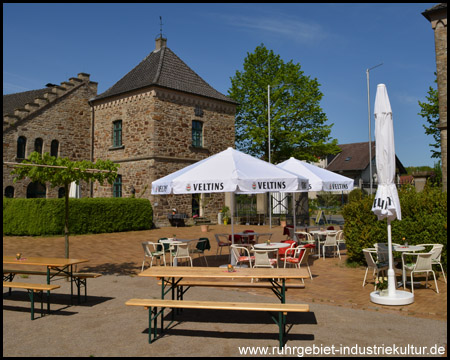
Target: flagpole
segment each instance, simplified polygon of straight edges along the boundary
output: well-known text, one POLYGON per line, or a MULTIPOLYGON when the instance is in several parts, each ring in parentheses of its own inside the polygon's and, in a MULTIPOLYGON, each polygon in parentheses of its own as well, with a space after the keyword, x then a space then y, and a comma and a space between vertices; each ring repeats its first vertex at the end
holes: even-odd
MULTIPOLYGON (((270 85, 268 85, 268 162, 271 163, 271 136, 270 117, 270 85)), ((271 230, 272 220, 272 196, 270 192, 269 193, 269 216, 270 228, 271 230)))
POLYGON ((370 102, 370 96, 369 75, 369 71, 373 69, 382 65, 384 64, 382 63, 368 69, 366 69, 367 85, 368 99, 368 108, 369 138, 369 174, 370 180, 369 178, 370 186, 370 190, 369 192, 371 196, 372 194, 373 181, 372 172, 372 160, 371 139, 371 123, 370 102))

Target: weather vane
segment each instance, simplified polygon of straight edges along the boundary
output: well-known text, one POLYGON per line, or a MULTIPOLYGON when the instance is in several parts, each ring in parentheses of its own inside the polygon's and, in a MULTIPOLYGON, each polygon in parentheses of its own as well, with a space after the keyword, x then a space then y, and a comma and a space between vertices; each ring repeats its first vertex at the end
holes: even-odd
POLYGON ((160 35, 161 39, 163 35, 162 32, 162 24, 163 26, 162 20, 162 16, 159 16, 160 20, 160 35))

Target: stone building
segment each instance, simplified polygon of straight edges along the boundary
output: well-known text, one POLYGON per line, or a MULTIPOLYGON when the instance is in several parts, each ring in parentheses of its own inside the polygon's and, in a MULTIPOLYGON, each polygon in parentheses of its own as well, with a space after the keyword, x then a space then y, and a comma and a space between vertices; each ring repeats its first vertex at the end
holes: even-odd
MULTIPOLYGON (((204 215, 214 219, 224 203, 224 194, 200 195, 151 196, 151 182, 170 173, 209 156, 234 146, 234 120, 237 103, 214 89, 192 70, 167 46, 167 40, 161 37, 156 40, 156 48, 132 70, 110 88, 97 96, 97 84, 90 82, 88 74, 80 74, 78 79, 72 79, 67 83, 39 90, 4 96, 4 161, 20 161, 16 155, 18 139, 22 136, 27 139, 25 158, 33 149, 35 138, 42 138, 44 144, 42 152, 51 152, 51 143, 55 138, 59 143, 58 155, 73 160, 87 159, 95 162, 99 159, 108 159, 120 164, 115 185, 94 183, 90 190, 85 184, 82 196, 105 197, 130 197, 149 198, 154 208, 154 220, 157 225, 168 225, 167 214, 174 209, 190 217, 194 214, 204 215)), ((14 190, 14 197, 26 197, 26 182, 14 190)), ((12 179, 4 169, 3 190, 12 184, 12 179)), ((58 189, 50 191, 48 186, 46 197, 57 197, 58 189)))
MULTIPOLYGON (((75 78, 71 78, 59 85, 47 84, 46 88, 3 96, 3 161, 12 162, 19 162, 23 159, 28 157, 31 152, 36 151, 43 153, 48 152, 52 155, 60 157, 67 157, 74 161, 91 159, 91 148, 92 144, 91 131, 91 110, 88 100, 97 94, 97 83, 90 81, 89 74, 81 73, 75 78)), ((10 173, 12 169, 3 165, 3 194, 7 197, 43 197, 52 198, 64 196, 64 189, 52 188, 47 184, 32 183, 29 178, 13 183, 13 177, 10 173)), ((82 196, 88 196, 89 190, 85 184, 81 184, 82 196)))
POLYGON ((96 184, 93 191, 95 197, 106 196, 117 196, 120 191, 122 195, 149 198, 153 206, 155 224, 160 225, 168 223, 167 214, 174 209, 189 216, 194 214, 216 216, 224 201, 222 195, 204 195, 201 200, 198 195, 154 196, 150 195, 152 181, 157 179, 234 145, 234 122, 236 102, 212 88, 191 69, 170 49, 166 45, 166 39, 159 37, 156 41, 156 48, 133 69, 110 88, 90 101, 93 109, 94 149, 94 159, 108 159, 120 164, 119 175, 116 183, 113 187, 96 184), (200 210, 201 205, 209 205, 200 210))
POLYGON ((427 10, 422 13, 425 18, 430 21, 435 37, 435 44, 436 62, 439 104, 439 116, 440 116, 438 128, 440 129, 441 141, 441 155, 442 173, 443 191, 447 191, 447 3, 440 3, 427 10))

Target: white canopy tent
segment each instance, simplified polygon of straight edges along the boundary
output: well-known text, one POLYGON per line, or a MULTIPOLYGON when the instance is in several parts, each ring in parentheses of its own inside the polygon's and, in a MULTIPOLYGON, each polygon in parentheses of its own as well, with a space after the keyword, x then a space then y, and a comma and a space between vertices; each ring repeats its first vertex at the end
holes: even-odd
MULTIPOLYGON (((274 165, 241 152, 230 147, 223 151, 195 163, 157 180, 152 183, 152 195, 212 193, 228 192, 233 194, 238 193, 291 192, 308 188, 308 180, 277 167, 274 165)), ((234 223, 233 219, 234 209, 234 196, 233 198, 231 212, 232 241, 234 242, 234 223)))
MULTIPOLYGON (((335 191, 352 190, 354 187, 354 180, 350 178, 341 175, 308 163, 297 159, 293 157, 275 166, 291 172, 297 175, 302 176, 308 179, 309 183, 308 189, 299 190, 300 192, 311 191, 326 191, 330 192, 335 191)), ((293 200, 294 226, 294 232, 296 223, 295 216, 295 203, 293 200)))

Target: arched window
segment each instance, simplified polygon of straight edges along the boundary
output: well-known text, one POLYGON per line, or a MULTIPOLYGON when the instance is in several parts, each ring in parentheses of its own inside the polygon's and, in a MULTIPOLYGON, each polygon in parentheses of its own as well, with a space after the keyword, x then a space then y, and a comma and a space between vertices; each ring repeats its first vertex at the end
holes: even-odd
POLYGON ((33 182, 28 185, 27 190, 27 198, 46 198, 46 188, 44 184, 37 182, 33 182))
POLYGON ((197 147, 199 148, 203 146, 203 140, 202 142, 203 136, 203 124, 202 122, 197 120, 193 120, 192 123, 192 145, 193 147, 197 147))
POLYGON ((64 187, 60 187, 58 190, 58 198, 64 198, 65 196, 65 189, 64 187))
POLYGON ((5 196, 7 198, 14 198, 14 187, 12 186, 7 186, 5 189, 4 197, 5 196))
POLYGON ((17 158, 20 159, 25 159, 26 149, 26 137, 22 136, 20 136, 17 141, 17 158))
POLYGON ((51 144, 51 148, 50 155, 56 157, 58 157, 59 144, 58 140, 52 140, 51 144))
POLYGON ((36 138, 35 141, 34 151, 39 152, 37 153, 42 154, 43 146, 43 142, 42 138, 36 138))

